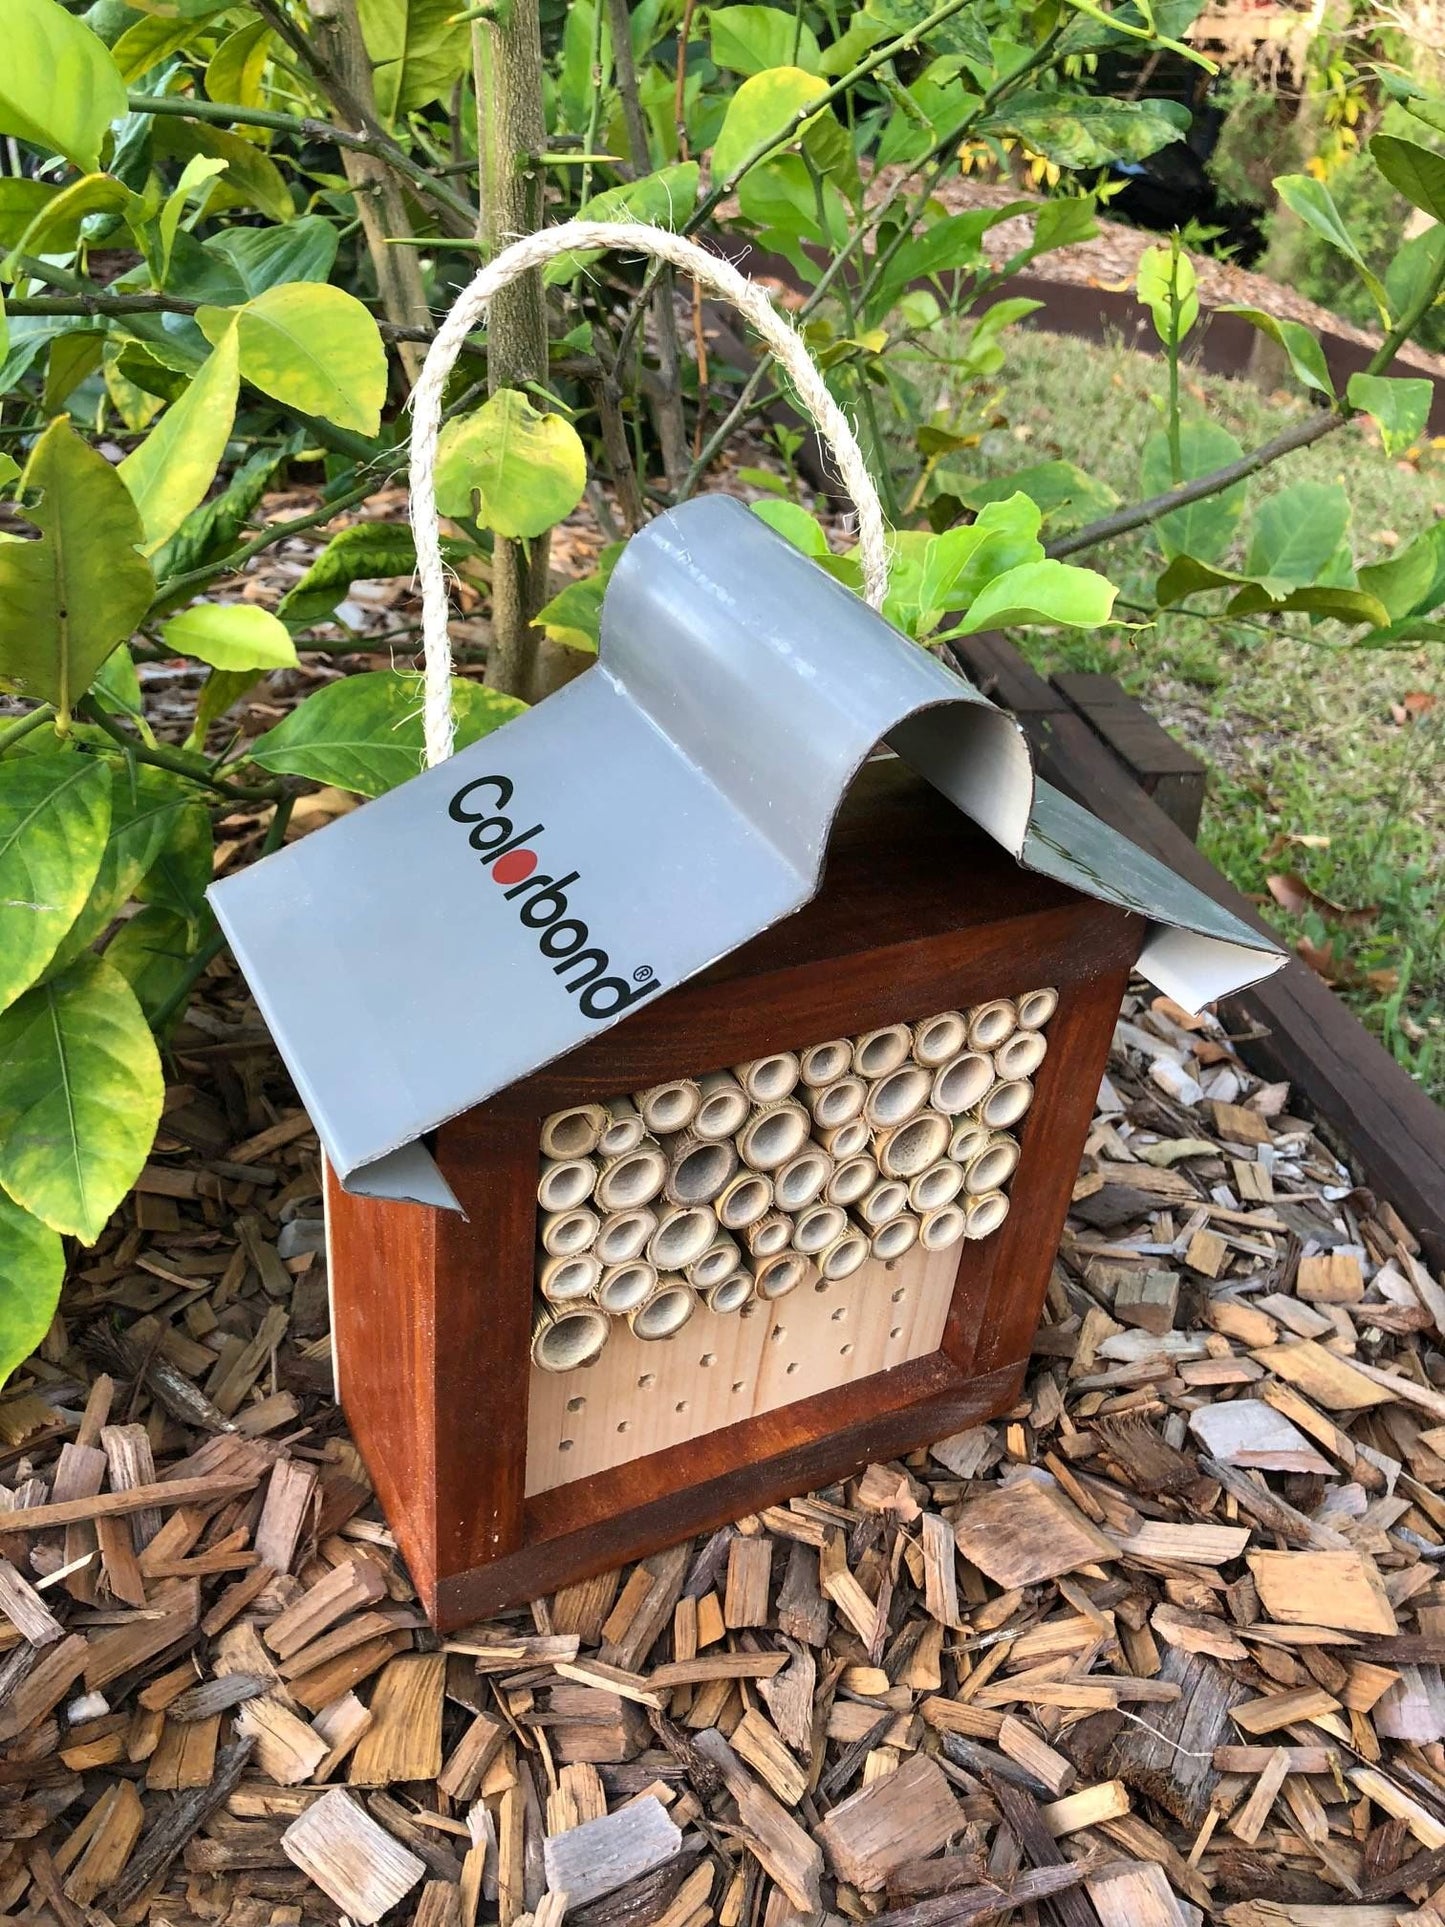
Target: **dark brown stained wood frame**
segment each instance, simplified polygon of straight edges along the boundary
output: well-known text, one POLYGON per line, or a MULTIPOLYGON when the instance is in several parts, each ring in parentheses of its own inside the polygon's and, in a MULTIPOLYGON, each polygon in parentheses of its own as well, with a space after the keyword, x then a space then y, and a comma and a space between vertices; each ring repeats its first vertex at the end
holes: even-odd
MULTIPOLYGON (((1012 1404, 1020 1387, 1126 979, 1143 934, 1141 921, 1028 874, 897 764, 872 765, 839 816, 823 891, 807 908, 695 980, 660 997, 596 1040, 443 1127, 434 1151, 467 1216, 349 1196, 328 1176, 333 1318, 342 1403, 428 1612, 443 1630, 692 1535, 783 1497, 979 1422, 1012 1404), (524 1494, 539 1121, 565 1105, 1045 984, 1061 991, 1004 1226, 989 1239, 963 1245, 944 1339, 936 1352, 527 1499, 524 1494)), ((504 1013, 458 1012, 458 1022, 505 1021, 504 1013)))

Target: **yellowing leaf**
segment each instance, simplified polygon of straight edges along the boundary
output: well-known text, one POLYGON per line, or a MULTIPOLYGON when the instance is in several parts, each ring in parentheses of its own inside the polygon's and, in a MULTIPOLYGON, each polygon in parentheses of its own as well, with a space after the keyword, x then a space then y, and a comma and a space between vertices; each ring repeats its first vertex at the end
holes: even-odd
POLYGON ((770 145, 802 131, 794 122, 798 113, 827 90, 827 82, 795 66, 781 66, 751 76, 734 92, 712 152, 712 178, 715 186, 733 178, 739 168, 761 148, 765 153, 770 145))
POLYGON ((111 52, 91 29, 54 0, 5 0, 3 19, 3 55, 0 59, 0 131, 63 155, 83 172, 98 169, 101 142, 110 123, 126 112, 126 91, 111 52))
POLYGON ((38 1349, 54 1317, 66 1266, 60 1237, 0 1191, 0 1350, 0 1383, 7 1379, 17 1366, 38 1349))
POLYGON ((190 656, 225 671, 265 670, 296 665, 298 660, 289 630, 275 615, 254 604, 200 604, 189 608, 163 626, 164 646, 178 654, 190 656))
MULTIPOLYGON (((234 314, 242 377, 288 407, 371 437, 378 433, 387 380, 386 352, 374 320, 362 303, 341 289, 323 283, 291 282, 265 289, 234 314)), ((217 341, 234 319, 229 311, 203 307, 196 318, 209 339, 217 341)))
POLYGON ((207 494, 230 436, 239 392, 237 329, 229 325, 190 386, 167 410, 141 444, 119 466, 118 471, 141 512, 146 550, 159 549, 207 494))
POLYGON ((475 513, 481 522, 505 537, 528 538, 542 533, 571 512, 581 498, 586 484, 586 453, 576 431, 560 414, 539 412, 521 392, 502 388, 474 413, 445 426, 440 437, 436 477, 437 504, 443 515, 462 516, 473 514, 474 497, 480 497, 475 513))
POLYGON ((40 501, 27 512, 41 539, 0 543, 0 671, 24 696, 52 702, 67 715, 115 645, 131 634, 155 593, 152 570, 137 550, 144 531, 136 507, 117 471, 61 418, 52 423, 33 448, 24 476, 26 489, 39 491, 40 501))

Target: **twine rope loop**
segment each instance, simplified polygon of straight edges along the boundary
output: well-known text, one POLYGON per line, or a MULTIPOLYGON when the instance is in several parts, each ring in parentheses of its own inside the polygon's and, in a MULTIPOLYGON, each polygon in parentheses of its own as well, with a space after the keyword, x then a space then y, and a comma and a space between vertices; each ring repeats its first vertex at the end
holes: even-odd
POLYGON ((480 324, 495 293, 522 275, 568 252, 609 250, 655 257, 693 276, 710 293, 731 303, 744 315, 785 370, 799 400, 830 449, 857 514, 865 600, 875 609, 882 609, 888 578, 887 528, 881 503, 851 424, 829 390, 798 329, 761 288, 731 264, 683 236, 640 222, 572 221, 520 238, 498 253, 460 293, 431 344, 412 396, 413 422, 410 465, 411 514, 423 611, 425 748, 429 768, 451 756, 453 745, 448 583, 441 552, 435 493, 435 471, 445 382, 469 334, 480 324))

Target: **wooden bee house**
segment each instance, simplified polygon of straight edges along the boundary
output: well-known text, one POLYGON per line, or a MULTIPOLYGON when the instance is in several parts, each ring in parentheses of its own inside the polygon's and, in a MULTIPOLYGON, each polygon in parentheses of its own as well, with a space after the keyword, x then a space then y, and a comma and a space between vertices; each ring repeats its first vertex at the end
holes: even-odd
POLYGON ((987 1418, 1017 1398, 1125 983, 1135 964, 1190 1006, 1265 972, 1276 959, 1255 934, 1034 777, 1022 737, 1006 718, 735 503, 710 497, 660 517, 628 546, 607 593, 600 664, 528 714, 341 822, 218 887, 215 904, 326 1146, 333 1328, 341 1400, 430 1615, 449 1628, 987 1418))

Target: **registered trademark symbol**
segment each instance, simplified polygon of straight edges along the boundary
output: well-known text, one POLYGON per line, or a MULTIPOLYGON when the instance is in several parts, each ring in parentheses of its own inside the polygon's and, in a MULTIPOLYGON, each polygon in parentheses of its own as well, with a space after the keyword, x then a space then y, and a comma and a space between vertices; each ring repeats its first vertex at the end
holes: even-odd
POLYGON ((652 966, 642 965, 633 970, 633 980, 637 982, 649 981, 653 976, 654 972, 652 966))

